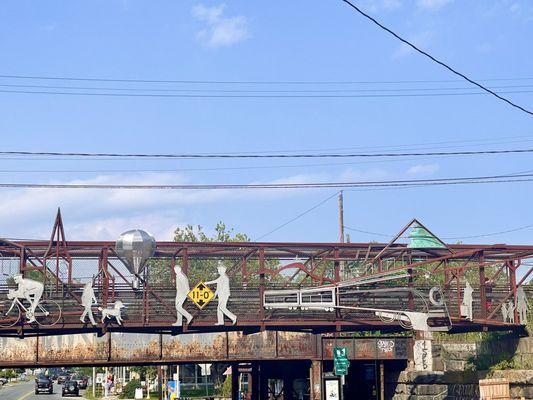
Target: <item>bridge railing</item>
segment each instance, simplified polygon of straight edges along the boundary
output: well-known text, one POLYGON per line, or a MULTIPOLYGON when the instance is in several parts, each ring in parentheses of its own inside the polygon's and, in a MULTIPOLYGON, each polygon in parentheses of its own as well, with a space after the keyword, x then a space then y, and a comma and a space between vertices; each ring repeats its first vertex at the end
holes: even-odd
MULTIPOLYGON (((258 243, 158 243, 155 257, 149 261, 140 290, 134 290, 131 283, 132 275, 114 252, 112 243, 93 242, 5 243, 0 246, 0 251, 11 274, 15 269, 29 279, 41 280, 45 285, 44 299, 55 301, 61 309, 61 318, 52 326, 31 324, 24 314, 11 326, 4 326, 0 315, 0 335, 50 334, 58 331, 71 332, 118 330, 165 332, 193 332, 222 329, 256 330, 271 329, 313 330, 317 332, 336 330, 394 330, 411 328, 409 318, 402 314, 441 312, 435 320, 436 325, 461 329, 480 329, 484 327, 506 329, 517 327, 523 322, 518 317, 519 288, 526 282, 533 268, 521 264, 533 255, 533 248, 522 246, 488 246, 458 245, 450 249, 434 249, 430 251, 378 244, 258 243), (225 327, 216 327, 218 302, 217 298, 201 310, 188 300, 184 306, 193 316, 192 322, 179 327, 171 326, 176 321, 174 267, 178 263, 187 275, 191 287, 201 280, 208 281, 217 277, 216 267, 220 262, 226 266, 231 285, 228 309, 237 316, 236 326, 227 318, 225 327), (124 304, 122 326, 113 318, 93 325, 79 321, 82 312, 81 297, 83 284, 92 282, 100 309, 111 306, 119 300, 124 304), (463 310, 467 285, 472 291, 472 318, 465 317, 463 310), (511 301, 514 308, 505 315, 511 301)), ((9 289, 16 287, 10 275, 0 282, 0 302, 5 303, 9 289)), ((98 320, 101 312, 95 307, 93 311, 98 320)))

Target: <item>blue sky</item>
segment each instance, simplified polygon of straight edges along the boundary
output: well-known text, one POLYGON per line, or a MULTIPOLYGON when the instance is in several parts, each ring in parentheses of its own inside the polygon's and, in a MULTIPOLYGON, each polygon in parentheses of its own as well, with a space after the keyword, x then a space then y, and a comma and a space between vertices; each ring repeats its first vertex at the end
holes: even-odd
MULTIPOLYGON (((0 75, 25 75, 146 79, 244 81, 443 81, 428 83, 353 85, 348 88, 469 88, 468 84, 400 44, 339 1, 252 2, 248 1, 102 1, 4 1, 0 10, 0 75)), ((533 147, 533 119, 487 95, 395 98, 192 98, 141 98, 0 93, 0 124, 3 150, 115 152, 220 152, 330 149, 372 151, 384 149, 423 149, 456 150, 533 147)), ((216 192, 155 192, 4 190, 0 193, 1 236, 41 238, 48 236, 57 206, 62 208, 69 239, 115 239, 120 232, 136 227, 150 230, 159 240, 168 239, 177 225, 200 224, 210 229, 220 220, 255 239, 335 193, 331 190, 216 192)), ((188 183, 308 182, 372 179, 405 179, 504 174, 533 169, 530 154, 507 156, 409 159, 391 162, 267 160, 229 161, 153 160, 141 161, 0 159, 1 182, 188 183), (243 169, 197 170, 222 167, 243 169), (153 170, 149 172, 127 172, 123 170, 153 170)), ((475 79, 508 79, 483 82, 490 86, 521 86, 499 90, 529 90, 533 84, 533 6, 530 1, 484 0, 367 0, 356 3, 413 42, 475 79)), ((533 191, 530 183, 347 192, 345 196, 345 224, 364 230, 394 234, 415 216, 440 236, 467 236, 504 230, 533 223, 530 204, 533 191)), ((336 200, 332 199, 305 216, 264 238, 273 241, 337 241, 336 200)), ((532 243, 533 229, 464 242, 532 243)), ((2 78, 0 84, 55 85, 118 87, 119 83, 56 82, 2 78)), ((198 85, 134 84, 120 87, 199 89, 198 85)), ((505 94, 526 107, 533 108, 532 93, 505 94)), ((351 232, 352 241, 381 240, 373 235, 351 232)), ((231 85, 234 90, 250 89, 250 85, 231 85)), ((306 85, 306 90, 322 89, 316 85, 306 85)), ((207 88, 223 89, 225 85, 211 85, 207 88)), ((266 90, 287 88, 267 85, 266 90)))

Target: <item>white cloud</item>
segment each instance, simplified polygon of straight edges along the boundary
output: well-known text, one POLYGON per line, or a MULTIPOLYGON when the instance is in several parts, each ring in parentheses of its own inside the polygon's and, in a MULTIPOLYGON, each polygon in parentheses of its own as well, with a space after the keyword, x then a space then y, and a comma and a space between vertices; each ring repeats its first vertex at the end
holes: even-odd
POLYGON ((380 168, 374 168, 367 170, 360 170, 349 168, 344 171, 340 174, 339 180, 347 182, 350 181, 370 181, 387 179, 391 177, 389 173, 385 170, 380 168))
MULTIPOLYGON (((257 199, 264 200, 277 199, 305 195, 306 190, 293 191, 280 189, 214 190, 115 190, 89 189, 3 189, 0 198, 0 218, 2 225, 0 236, 5 237, 47 239, 50 233, 57 208, 61 208, 68 240, 114 240, 123 231, 135 228, 141 228, 150 232, 159 240, 170 240, 176 227, 195 222, 189 215, 208 205, 217 205, 222 206, 228 202, 244 202, 257 199)), ((188 179, 183 175, 172 173, 149 173, 151 174, 119 175, 104 175, 89 179, 49 182, 59 184, 145 184, 158 185, 187 183, 188 179)), ((327 180, 327 176, 319 174, 302 174, 278 179, 262 183, 279 183, 283 182, 304 183, 327 180)))
MULTIPOLYGON (((173 231, 179 226, 202 223, 209 225, 218 221, 206 221, 201 219, 206 210, 222 210, 230 204, 249 208, 251 203, 257 203, 256 207, 267 205, 274 208, 281 200, 302 198, 311 193, 312 189, 289 190, 283 189, 209 190, 124 190, 80 189, 2 189, 0 199, 0 220, 2 224, 0 236, 8 237, 36 239, 47 239, 50 234, 57 208, 61 207, 66 232, 67 240, 115 240, 121 232, 135 228, 145 229, 153 234, 157 240, 171 240, 173 231)), ((383 168, 357 169, 350 168, 334 173, 319 172, 298 174, 267 180, 258 180, 248 183, 293 183, 367 181, 398 178, 405 175, 431 173, 439 168, 435 165, 419 165, 411 168, 407 171, 389 171, 383 168)), ((144 173, 128 175, 122 174, 97 176, 92 178, 49 182, 60 184, 147 184, 158 185, 191 183, 187 176, 175 173, 144 173)), ((231 225, 242 221, 226 221, 231 225)))
POLYGON ((417 4, 418 8, 425 10, 432 11, 436 11, 453 2, 455 0, 417 0, 417 4))
MULTIPOLYGON (((427 30, 425 31, 418 32, 409 36, 409 41, 418 47, 422 49, 427 49, 431 42, 434 36, 434 32, 427 30)), ((405 57, 411 54, 414 50, 409 46, 405 44, 401 44, 393 54, 392 57, 396 59, 405 57)))
POLYGON ((401 0, 370 0, 363 3, 365 10, 372 12, 389 11, 393 11, 401 8, 403 4, 401 0))
POLYGON ((438 171, 441 167, 437 164, 419 164, 409 168, 407 171, 407 174, 412 175, 431 175, 438 171))
POLYGON ((197 33, 197 38, 210 47, 220 47, 233 45, 244 40, 249 36, 248 29, 248 21, 246 17, 242 16, 236 16, 230 17, 224 15, 225 4, 221 4, 217 6, 209 7, 202 4, 198 4, 192 8, 192 16, 205 24, 205 28, 201 30, 197 33))

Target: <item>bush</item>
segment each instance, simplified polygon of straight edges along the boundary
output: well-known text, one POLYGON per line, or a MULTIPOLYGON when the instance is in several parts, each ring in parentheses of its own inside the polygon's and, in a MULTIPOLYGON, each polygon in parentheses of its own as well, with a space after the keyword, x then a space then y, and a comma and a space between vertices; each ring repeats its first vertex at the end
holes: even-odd
POLYGON ((228 375, 225 380, 221 389, 221 393, 220 394, 224 397, 231 397, 232 393, 232 379, 231 375, 228 375))
POLYGON ((141 384, 139 380, 135 379, 133 379, 124 386, 122 394, 120 396, 121 399, 130 399, 134 398, 136 389, 141 387, 141 384))

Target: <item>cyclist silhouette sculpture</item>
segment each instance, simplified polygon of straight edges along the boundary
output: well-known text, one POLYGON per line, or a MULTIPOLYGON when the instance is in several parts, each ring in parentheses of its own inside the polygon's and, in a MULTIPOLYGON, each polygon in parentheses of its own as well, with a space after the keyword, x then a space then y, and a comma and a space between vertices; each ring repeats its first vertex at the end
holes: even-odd
POLYGON ((22 299, 26 299, 30 303, 30 307, 26 315, 29 323, 36 321, 35 316, 35 312, 36 308, 40 301, 44 291, 44 285, 40 282, 33 280, 25 278, 21 275, 14 275, 14 281, 18 286, 17 290, 9 290, 8 297, 10 300, 15 298, 22 299))

